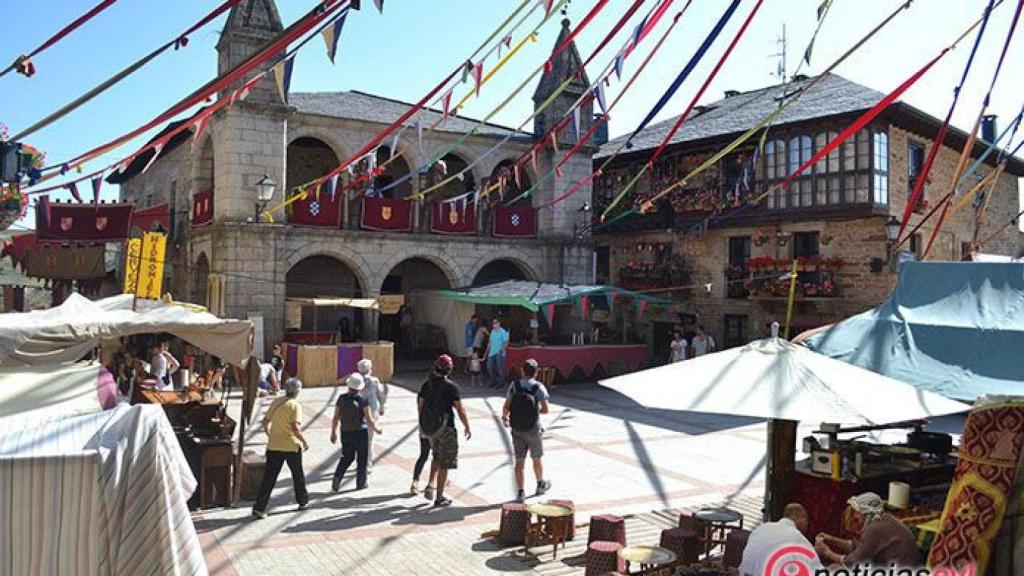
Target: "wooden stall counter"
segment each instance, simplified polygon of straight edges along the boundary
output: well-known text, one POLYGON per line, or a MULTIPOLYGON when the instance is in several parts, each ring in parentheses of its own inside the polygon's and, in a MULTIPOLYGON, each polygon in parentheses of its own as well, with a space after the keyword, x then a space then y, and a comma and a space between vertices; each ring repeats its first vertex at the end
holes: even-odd
POLYGON ((306 387, 335 386, 338 379, 356 371, 357 362, 364 357, 373 361, 373 375, 383 381, 388 381, 394 376, 394 344, 388 340, 375 342, 345 343, 330 345, 305 345, 290 343, 284 344, 285 364, 284 370, 287 374, 297 376, 306 387))
POLYGON ((604 375, 611 375, 636 371, 644 367, 647 357, 647 346, 643 344, 598 344, 570 346, 548 345, 510 345, 508 351, 508 366, 520 365, 530 358, 535 359, 541 367, 551 367, 555 369, 562 380, 571 379, 574 372, 588 379, 604 375))

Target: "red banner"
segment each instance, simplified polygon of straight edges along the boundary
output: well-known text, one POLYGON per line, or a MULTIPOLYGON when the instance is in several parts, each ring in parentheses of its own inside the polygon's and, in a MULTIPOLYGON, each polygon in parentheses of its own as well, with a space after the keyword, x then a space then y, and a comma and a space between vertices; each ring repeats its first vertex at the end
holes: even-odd
POLYGON ((91 242, 113 242, 122 241, 128 237, 133 208, 133 204, 87 204, 53 203, 50 207, 48 219, 37 214, 37 236, 39 240, 91 242))
POLYGON ((493 236, 507 238, 536 237, 536 211, 531 207, 500 207, 495 209, 493 229, 493 236))
POLYGON ((330 194, 320 192, 319 197, 310 191, 305 199, 296 200, 289 207, 289 215, 288 220, 290 224, 310 226, 339 228, 341 219, 341 204, 344 195, 340 193, 330 194))
POLYGON ((409 232, 412 228, 412 202, 405 200, 376 197, 365 197, 363 200, 361 220, 361 228, 368 230, 409 232))
POLYGON ((134 211, 131 217, 131 228, 133 233, 137 227, 140 232, 146 232, 153 231, 156 225, 162 226, 165 231, 170 231, 170 209, 168 203, 163 203, 144 210, 138 210, 134 211))
POLYGON ((431 232, 435 234, 448 235, 476 235, 476 202, 440 202, 433 205, 431 225, 431 232))
POLYGON ((213 221, 214 203, 214 193, 212 189, 208 189, 196 193, 193 197, 192 218, 192 226, 196 227, 208 224, 213 221))

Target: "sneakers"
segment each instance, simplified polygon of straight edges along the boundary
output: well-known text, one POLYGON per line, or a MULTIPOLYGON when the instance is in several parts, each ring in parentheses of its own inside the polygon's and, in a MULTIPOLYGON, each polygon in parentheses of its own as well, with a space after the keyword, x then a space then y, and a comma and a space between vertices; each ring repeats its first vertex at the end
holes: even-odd
POLYGON ((525 498, 525 493, 523 490, 519 490, 516 497, 515 502, 522 504, 525 503, 526 497, 525 498))
POLYGON ((308 502, 303 504, 299 504, 297 510, 300 511, 304 511, 308 509, 309 508, 309 504, 308 502))
POLYGON ((419 485, 418 481, 413 481, 410 486, 409 490, 411 495, 419 495, 421 491, 419 485))
POLYGON ((551 482, 547 480, 540 480, 537 485, 536 494, 538 495, 542 495, 549 491, 551 487, 551 482))
POLYGON ((430 500, 434 500, 435 489, 432 485, 428 485, 423 492, 425 499, 430 500))
POLYGON ((442 497, 437 499, 434 503, 434 507, 448 507, 452 505, 452 500, 448 498, 442 497))
POLYGON ((336 476, 335 475, 332 479, 331 488, 333 492, 338 492, 340 489, 343 478, 336 476))
POLYGON ((261 520, 267 518, 268 514, 266 512, 258 511, 254 510, 252 514, 253 518, 257 520, 261 520))

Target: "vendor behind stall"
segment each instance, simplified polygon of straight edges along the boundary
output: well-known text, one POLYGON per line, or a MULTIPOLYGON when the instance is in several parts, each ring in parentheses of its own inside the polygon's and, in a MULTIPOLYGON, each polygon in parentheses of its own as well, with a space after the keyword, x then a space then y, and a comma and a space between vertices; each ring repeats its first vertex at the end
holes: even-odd
POLYGON ((851 568, 861 564, 883 566, 918 567, 922 562, 913 534, 902 522, 884 510, 884 501, 876 493, 868 492, 852 498, 848 502, 858 521, 862 521, 864 527, 859 538, 854 540, 847 540, 823 533, 817 536, 815 549, 824 563, 834 565, 841 565, 851 568))

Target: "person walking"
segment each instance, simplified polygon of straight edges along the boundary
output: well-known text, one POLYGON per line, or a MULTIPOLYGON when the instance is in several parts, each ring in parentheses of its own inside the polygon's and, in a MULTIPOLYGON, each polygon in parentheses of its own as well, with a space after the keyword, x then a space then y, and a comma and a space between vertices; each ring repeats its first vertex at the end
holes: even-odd
POLYGON ((696 333, 692 340, 691 346, 693 350, 693 356, 698 357, 715 352, 716 350, 716 344, 713 338, 705 332, 705 327, 702 325, 698 325, 696 333))
POLYGON ((492 382, 492 386, 499 389, 506 385, 506 363, 507 349, 509 342, 509 334, 507 330, 503 328, 500 318, 494 318, 492 322, 492 328, 490 334, 487 353, 487 359, 488 371, 492 382))
POLYGON ((517 490, 516 501, 521 503, 525 501, 525 460, 528 452, 532 460, 534 473, 537 482, 536 495, 544 495, 550 488, 552 483, 544 478, 543 463, 543 430, 540 420, 540 414, 547 414, 549 410, 549 395, 544 385, 535 379, 538 371, 538 363, 533 359, 527 359, 522 368, 522 378, 512 382, 508 389, 502 411, 502 423, 511 430, 515 460, 514 467, 517 490))
MULTIPOLYGON (((359 394, 367 400, 373 420, 378 422, 384 414, 388 393, 388 386, 372 375, 373 364, 371 359, 363 358, 357 364, 357 370, 363 378, 365 386, 359 394)), ((368 430, 368 450, 367 473, 372 473, 374 458, 374 442, 376 431, 371 426, 368 430)))
POLYGON ((357 464, 356 490, 361 490, 367 488, 367 468, 369 445, 368 429, 372 429, 379 433, 383 432, 373 417, 368 400, 359 393, 365 388, 365 379, 358 373, 352 373, 346 380, 347 392, 338 398, 332 422, 330 440, 333 445, 339 440, 338 430, 340 424, 342 453, 332 479, 332 491, 339 491, 344 475, 354 460, 357 464))
POLYGON ((431 477, 436 473, 436 498, 433 490, 428 489, 424 491, 425 498, 434 500, 434 506, 442 507, 451 505, 452 501, 443 495, 447 482, 448 471, 458 467, 458 437, 453 415, 457 413, 464 429, 464 436, 467 441, 472 437, 469 421, 462 402, 459 388, 449 377, 453 369, 453 362, 450 356, 443 354, 437 358, 426 382, 421 387, 418 397, 419 424, 421 433, 429 440, 433 456, 431 464, 431 477))
POLYGON ((670 344, 670 362, 674 363, 682 361, 687 358, 687 351, 688 345, 686 340, 680 331, 677 330, 673 332, 673 339, 670 344))
POLYGON ((308 450, 308 444, 301 431, 302 409, 297 399, 302 387, 302 382, 296 378, 289 378, 285 384, 285 396, 277 399, 270 405, 262 421, 262 428, 268 437, 265 468, 261 483, 253 510, 253 516, 257 519, 265 519, 270 497, 283 464, 287 463, 292 479, 295 495, 299 510, 305 510, 308 506, 309 501, 302 461, 302 453, 308 450))

